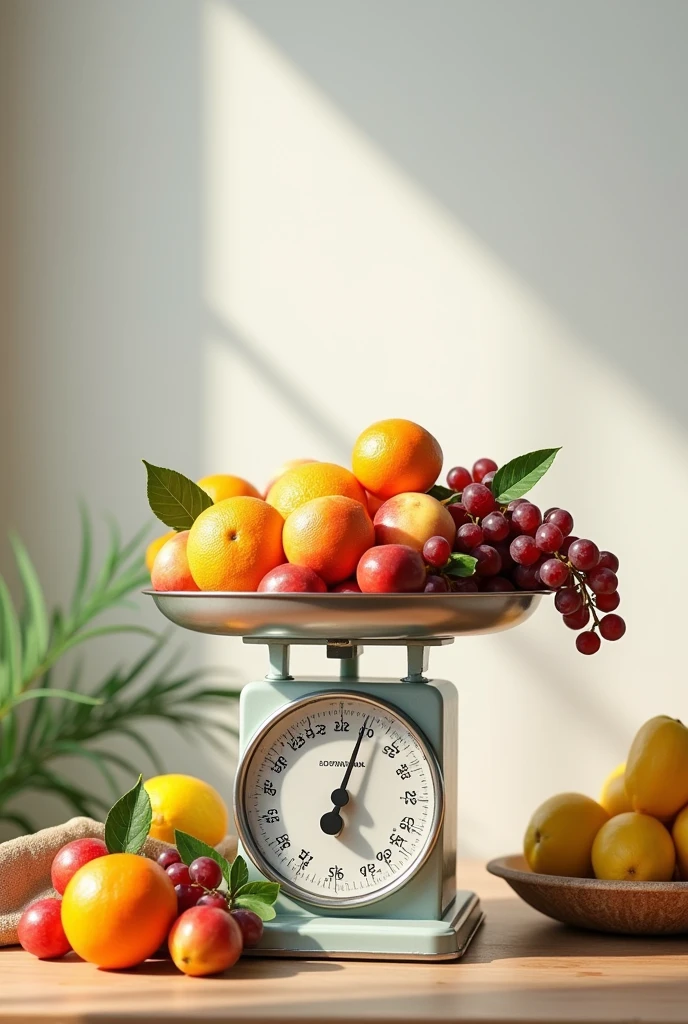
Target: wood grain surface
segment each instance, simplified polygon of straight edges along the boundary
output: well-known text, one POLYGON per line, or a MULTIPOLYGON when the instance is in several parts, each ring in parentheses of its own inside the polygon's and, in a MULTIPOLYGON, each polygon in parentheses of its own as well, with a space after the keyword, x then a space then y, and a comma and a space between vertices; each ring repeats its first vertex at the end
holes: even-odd
POLYGON ((639 939, 601 935, 568 929, 543 917, 516 898, 504 882, 488 875, 480 864, 461 864, 461 884, 480 892, 488 918, 463 961, 437 965, 360 962, 245 960, 224 976, 197 980, 180 975, 168 961, 151 961, 131 971, 106 973, 75 959, 42 963, 17 948, 0 949, 0 1023, 136 1024, 140 1022, 219 1021, 283 1024, 299 1021, 376 1022, 587 1022, 688 1022, 688 938, 639 939))

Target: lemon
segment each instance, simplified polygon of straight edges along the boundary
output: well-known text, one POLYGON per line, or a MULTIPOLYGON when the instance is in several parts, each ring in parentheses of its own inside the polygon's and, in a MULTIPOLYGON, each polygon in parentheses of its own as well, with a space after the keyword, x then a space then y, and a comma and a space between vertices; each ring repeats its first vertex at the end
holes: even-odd
POLYGON ((635 736, 628 756, 625 777, 625 785, 633 810, 662 819, 669 819, 688 803, 688 729, 679 721, 666 716, 657 716, 644 724, 635 736))
POLYGON ((600 828, 593 845, 592 859, 595 876, 600 879, 639 881, 669 881, 673 876, 676 856, 672 839, 666 827, 654 817, 636 812, 627 812, 614 816, 600 828))
POLYGON ((578 877, 588 877, 592 875, 591 851, 596 834, 609 818, 607 811, 597 802, 586 796, 575 793, 565 793, 554 796, 547 800, 536 810, 531 819, 524 840, 524 854, 529 865, 534 872, 556 875, 578 877))
POLYGON ((677 859, 681 879, 688 880, 688 805, 678 814, 673 825, 672 831, 672 835, 676 849, 677 859))
POLYGON ((625 777, 626 763, 621 763, 606 778, 603 784, 599 802, 611 816, 634 810, 625 788, 625 777))
POLYGON ((212 846, 220 842, 227 832, 228 816, 227 808, 220 794, 206 782, 186 774, 166 774, 154 777, 143 783, 151 802, 153 814, 150 837, 170 843, 175 843, 174 829, 186 832, 212 846))

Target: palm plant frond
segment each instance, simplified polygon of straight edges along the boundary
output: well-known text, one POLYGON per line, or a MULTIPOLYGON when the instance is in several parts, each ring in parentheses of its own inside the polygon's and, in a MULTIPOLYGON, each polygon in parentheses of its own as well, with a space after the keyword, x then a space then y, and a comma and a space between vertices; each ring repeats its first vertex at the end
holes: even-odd
POLYGON ((15 806, 23 794, 31 790, 53 793, 80 815, 100 816, 107 808, 107 802, 80 782, 75 784, 57 765, 70 760, 87 764, 102 780, 114 799, 122 788, 115 773, 135 777, 140 769, 126 755, 104 747, 102 742, 122 736, 138 750, 158 773, 166 770, 157 751, 145 733, 146 722, 157 720, 183 732, 201 733, 209 744, 221 743, 221 734, 237 735, 234 725, 210 713, 210 704, 237 700, 238 690, 220 683, 214 687, 211 670, 175 671, 180 655, 164 657, 170 637, 133 623, 94 625, 94 621, 105 612, 131 604, 130 597, 148 583, 142 547, 147 529, 139 531, 123 545, 116 525, 111 522, 109 548, 99 571, 93 574, 93 532, 89 514, 81 505, 81 547, 76 580, 69 606, 48 611, 38 575, 23 542, 14 534, 10 539, 23 591, 22 611, 17 612, 6 583, 0 576, 0 819, 22 831, 32 831, 35 823, 15 806), (63 659, 68 652, 100 637, 136 633, 149 640, 143 652, 129 665, 113 667, 97 684, 85 686, 81 661, 66 670, 63 659))

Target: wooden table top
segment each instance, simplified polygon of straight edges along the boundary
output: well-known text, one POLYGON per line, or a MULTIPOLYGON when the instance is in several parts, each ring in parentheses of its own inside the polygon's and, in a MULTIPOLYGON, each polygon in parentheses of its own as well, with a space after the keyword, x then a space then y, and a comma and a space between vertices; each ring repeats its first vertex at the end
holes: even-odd
POLYGON ((445 964, 350 962, 246 959, 222 977, 196 979, 183 976, 167 961, 151 961, 128 972, 107 973, 72 958, 41 963, 18 948, 0 949, 0 1023, 5 1024, 114 1024, 204 1020, 277 1024, 317 1021, 366 1022, 523 1022, 688 1022, 688 938, 634 939, 577 932, 551 922, 519 901, 503 881, 490 877, 480 864, 461 864, 461 884, 480 892, 488 918, 463 960, 445 964))

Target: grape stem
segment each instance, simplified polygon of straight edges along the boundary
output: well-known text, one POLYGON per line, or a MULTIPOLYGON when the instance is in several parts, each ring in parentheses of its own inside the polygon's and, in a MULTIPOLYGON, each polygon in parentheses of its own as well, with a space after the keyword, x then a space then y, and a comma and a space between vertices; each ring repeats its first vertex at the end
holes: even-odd
POLYGON ((600 621, 596 611, 596 607, 592 600, 592 598, 583 575, 565 557, 557 553, 556 557, 560 559, 569 569, 577 581, 583 598, 584 604, 588 606, 591 612, 594 621, 594 625, 593 629, 600 627, 600 621))

